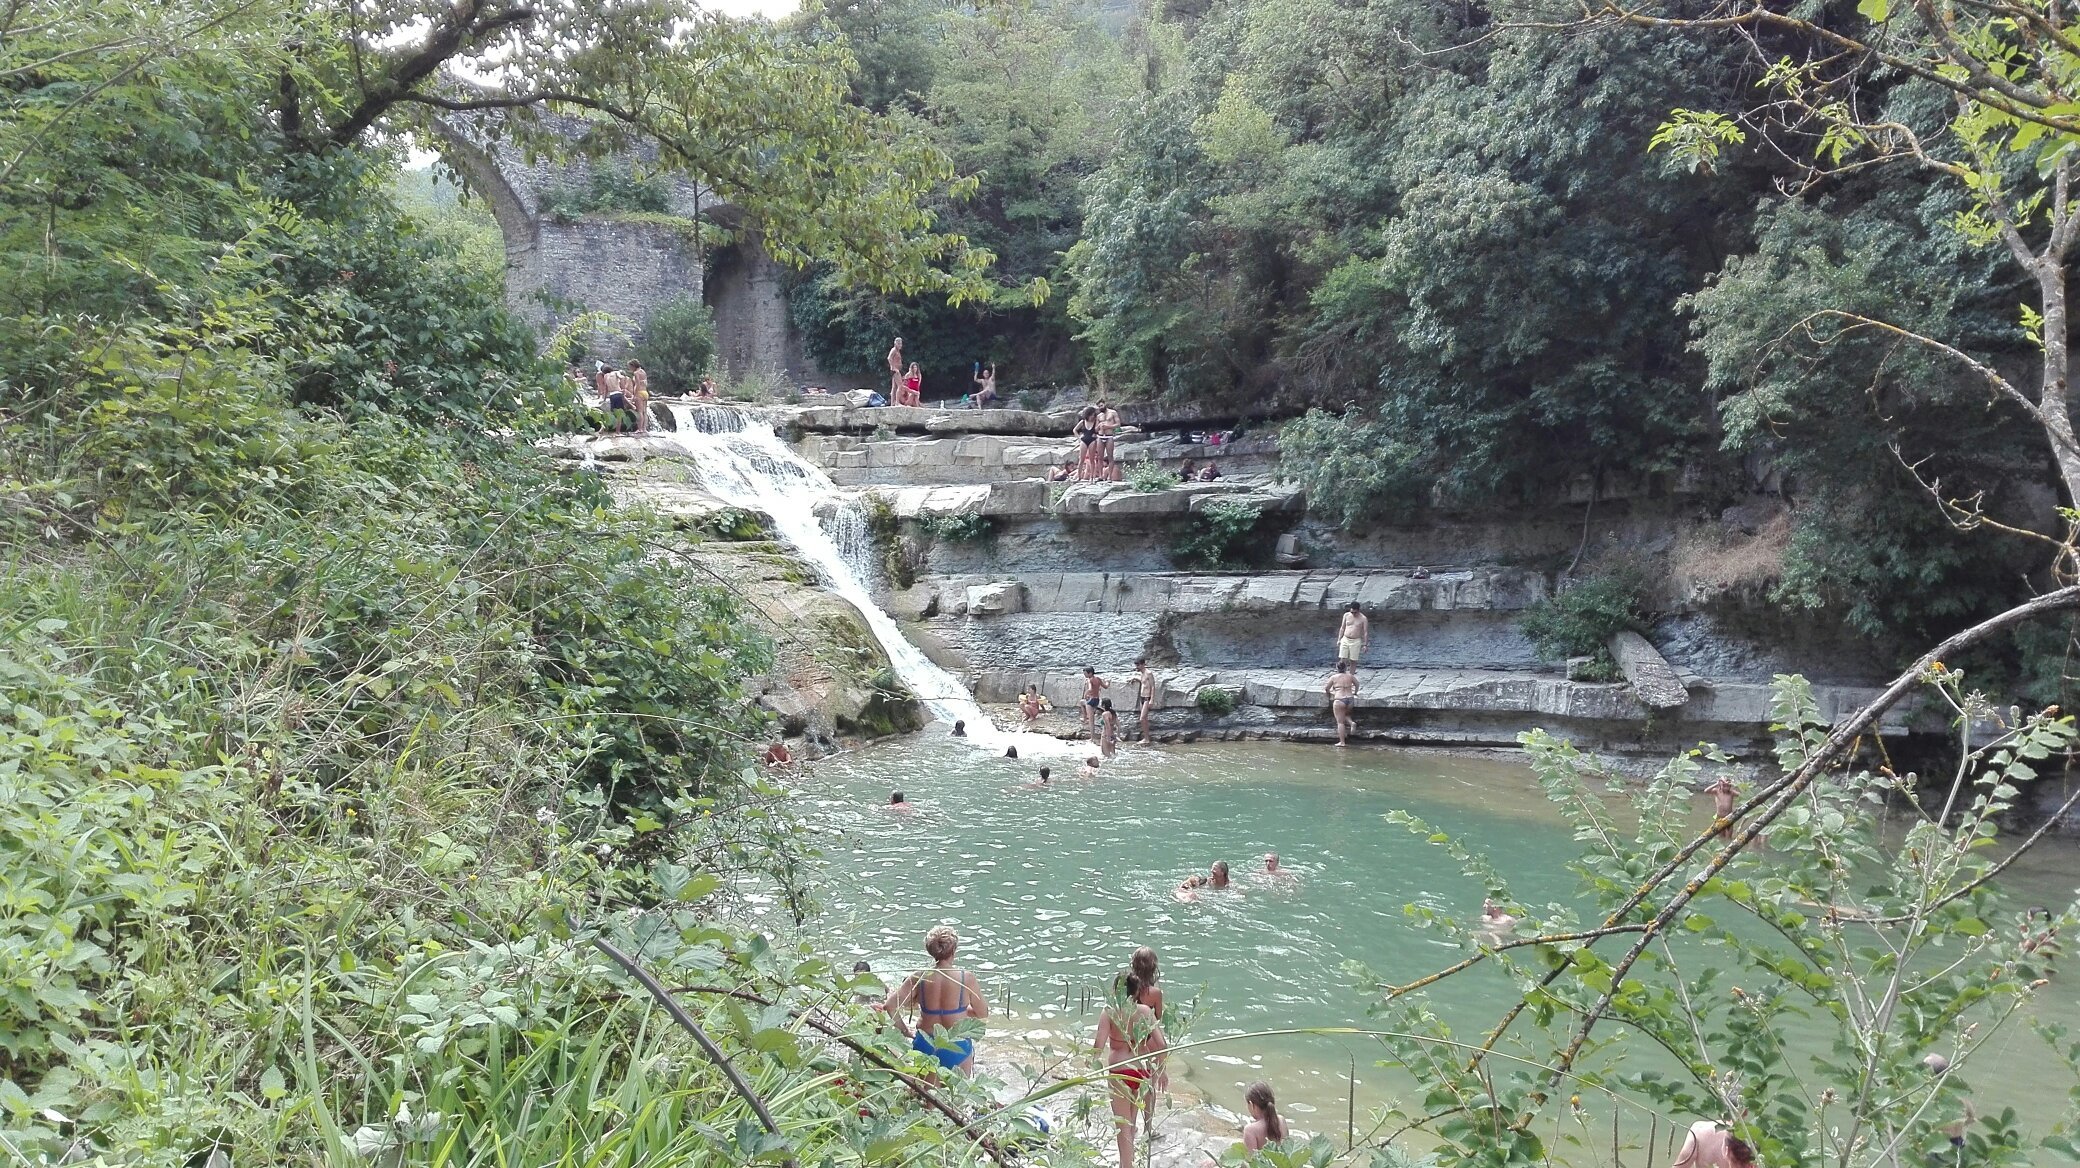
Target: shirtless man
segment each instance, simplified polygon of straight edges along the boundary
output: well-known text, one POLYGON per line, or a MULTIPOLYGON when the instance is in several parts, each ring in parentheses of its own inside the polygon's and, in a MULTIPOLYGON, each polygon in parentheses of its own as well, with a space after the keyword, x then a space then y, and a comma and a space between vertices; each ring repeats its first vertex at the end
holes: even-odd
POLYGON ((1226 861, 1214 861, 1211 866, 1207 887, 1216 890, 1227 890, 1230 886, 1230 876, 1229 867, 1226 861))
MULTIPOLYGON (((1714 821, 1730 820, 1736 800, 1736 789, 1731 776, 1722 774, 1719 778, 1703 789, 1702 793, 1713 797, 1714 821)), ((1731 827, 1730 822, 1718 830, 1717 834, 1722 837, 1730 835, 1731 827)))
POLYGON ((903 338, 896 337, 887 355, 887 363, 891 376, 891 384, 888 397, 890 402, 901 405, 903 401, 902 386, 904 368, 903 353, 903 338))
POLYGON ((997 374, 996 368, 993 363, 985 368, 979 366, 972 379, 978 388, 971 399, 973 408, 980 409, 989 408, 997 396, 996 384, 997 374))
POLYGON ((1121 481, 1121 469, 1116 454, 1117 437, 1123 421, 1121 414, 1105 400, 1098 402, 1098 412, 1095 420, 1099 436, 1100 453, 1105 465, 1105 477, 1113 481, 1121 481))
POLYGON ((916 811, 915 806, 908 801, 901 790, 892 791, 889 802, 885 807, 892 812, 907 814, 916 811))
POLYGON ((1145 657, 1135 659, 1134 681, 1137 691, 1137 707, 1141 744, 1151 743, 1150 717, 1156 693, 1156 681, 1145 657))
POLYGON ((1350 671, 1350 662, 1338 660, 1335 671, 1326 681, 1324 688, 1331 700, 1338 736, 1337 747, 1347 747, 1349 734, 1353 727, 1351 711, 1358 683, 1355 674, 1350 671))
POLYGON ((1297 876, 1290 870, 1283 867, 1278 853, 1267 853, 1264 858, 1263 879, 1276 883, 1287 883, 1297 880, 1297 876))
POLYGON ((1085 666, 1083 670, 1082 716, 1084 733, 1091 734, 1094 730, 1094 724, 1100 708, 1100 692, 1109 686, 1109 682, 1097 675, 1093 666, 1085 666))
POLYGON ((1337 655, 1339 662, 1349 662, 1355 667, 1365 649, 1369 647, 1369 621, 1356 601, 1351 601, 1341 619, 1337 636, 1337 655))

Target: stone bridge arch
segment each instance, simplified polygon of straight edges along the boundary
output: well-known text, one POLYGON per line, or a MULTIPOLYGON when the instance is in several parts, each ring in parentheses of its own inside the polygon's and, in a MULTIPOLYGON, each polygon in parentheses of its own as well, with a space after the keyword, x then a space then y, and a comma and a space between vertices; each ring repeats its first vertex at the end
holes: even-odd
MULTIPOLYGON (((542 208, 557 192, 589 184, 593 167, 587 160, 528 159, 522 151, 485 133, 467 113, 437 119, 434 126, 440 156, 486 203, 500 227, 506 253, 505 284, 509 307, 545 334, 586 310, 609 313, 626 336, 596 336, 588 346, 594 353, 621 358, 639 337, 642 322, 653 308, 682 295, 700 298, 715 312, 719 363, 730 376, 769 375, 787 383, 822 382, 824 377, 807 360, 791 319, 783 271, 748 232, 727 248, 706 247, 685 224, 702 216, 728 223, 735 210, 689 179, 672 177, 667 198, 669 217, 544 214, 542 208)), ((573 139, 586 131, 582 118, 544 113, 544 125, 573 139)), ((626 162, 655 161, 655 147, 646 144, 627 155, 626 162)))

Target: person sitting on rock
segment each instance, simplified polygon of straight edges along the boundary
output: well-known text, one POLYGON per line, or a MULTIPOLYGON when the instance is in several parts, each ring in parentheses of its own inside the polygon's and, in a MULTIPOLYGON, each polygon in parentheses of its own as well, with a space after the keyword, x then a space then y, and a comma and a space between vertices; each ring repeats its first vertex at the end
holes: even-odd
POLYGON ((1034 725, 1047 707, 1046 699, 1040 694, 1036 684, 1029 684, 1020 698, 1019 704, 1022 717, 1028 727, 1034 725))
POLYGON ((1049 482, 1066 482, 1076 480, 1077 472, 1074 464, 1065 464, 1051 470, 1048 477, 1049 482))
POLYGON ((997 373, 995 364, 984 367, 978 367, 973 378, 978 388, 971 398, 971 406, 978 409, 990 407, 997 397, 996 381, 997 373))
POLYGON ((1212 482, 1220 479, 1221 473, 1217 463, 1209 459, 1198 473, 1197 480, 1203 482, 1212 482))
POLYGON ((783 741, 775 741, 764 754, 763 761, 769 767, 789 765, 792 761, 791 753, 783 741))
POLYGON ((897 404, 915 407, 921 405, 921 392, 922 380, 921 369, 918 363, 912 362, 903 376, 901 383, 903 396, 897 404))
POLYGON ((697 400, 711 402, 718 399, 717 389, 713 378, 705 376, 701 379, 695 396, 697 400))

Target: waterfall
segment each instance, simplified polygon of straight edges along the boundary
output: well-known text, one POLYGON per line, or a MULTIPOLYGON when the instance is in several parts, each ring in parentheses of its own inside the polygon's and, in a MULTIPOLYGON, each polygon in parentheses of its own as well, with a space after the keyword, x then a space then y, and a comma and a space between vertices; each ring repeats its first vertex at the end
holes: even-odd
POLYGON ((856 501, 843 497, 829 476, 785 446, 772 427, 742 411, 725 407, 667 403, 678 426, 674 431, 652 431, 652 439, 670 442, 688 454, 701 487, 724 501, 769 516, 780 537, 817 570, 832 591, 856 608, 890 659, 895 673, 942 723, 963 722, 976 746, 1001 752, 1006 745, 1017 744, 1022 754, 1065 754, 1075 748, 1049 736, 999 732, 963 684, 906 639, 891 617, 874 603, 867 587, 874 551, 864 514, 856 501), (816 513, 823 503, 836 505, 828 526, 816 513))

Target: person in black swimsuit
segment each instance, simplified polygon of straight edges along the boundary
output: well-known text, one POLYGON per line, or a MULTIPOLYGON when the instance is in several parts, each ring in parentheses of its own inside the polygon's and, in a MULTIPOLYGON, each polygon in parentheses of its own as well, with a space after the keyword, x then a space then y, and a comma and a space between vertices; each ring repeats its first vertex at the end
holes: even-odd
POLYGON ((1071 433, 1080 440, 1081 446, 1079 477, 1082 481, 1095 481, 1103 477, 1104 455, 1097 423, 1098 411, 1094 406, 1085 406, 1071 433))

